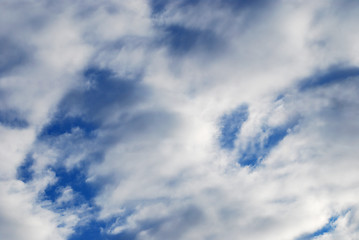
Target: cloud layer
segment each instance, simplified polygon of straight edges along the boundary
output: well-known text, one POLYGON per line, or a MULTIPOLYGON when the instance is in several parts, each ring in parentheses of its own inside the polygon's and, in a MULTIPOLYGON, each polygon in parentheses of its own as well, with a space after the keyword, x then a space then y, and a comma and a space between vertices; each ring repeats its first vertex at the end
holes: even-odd
POLYGON ((190 240, 206 239, 301 240, 357 239, 359 234, 358 176, 359 114, 359 34, 357 30, 359 3, 350 0, 340 1, 235 1, 229 0, 201 1, 154 0, 114 1, 23 1, 17 0, 0 2, 0 211, 0 238, 11 240, 33 239, 40 240, 124 239, 149 240, 167 239, 190 240))

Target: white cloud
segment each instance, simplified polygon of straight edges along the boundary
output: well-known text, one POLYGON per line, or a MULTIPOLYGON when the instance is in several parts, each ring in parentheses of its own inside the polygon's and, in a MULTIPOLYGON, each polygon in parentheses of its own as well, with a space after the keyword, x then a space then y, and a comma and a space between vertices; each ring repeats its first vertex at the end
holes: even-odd
POLYGON ((55 239, 57 240, 64 239, 66 229, 58 228, 57 227, 59 223, 55 214, 38 206, 34 201, 34 197, 32 193, 28 192, 23 183, 19 181, 9 181, 3 182, 2 180, 1 185, 0 216, 1 225, 0 237, 3 239, 15 240, 20 239, 32 239, 40 240, 55 239))
POLYGON ((0 237, 8 239, 66 239, 76 227, 86 225, 91 218, 107 222, 107 234, 133 233, 139 239, 292 239, 315 232, 325 226, 331 217, 338 216, 333 230, 315 239, 352 239, 357 236, 358 160, 358 79, 340 74, 331 83, 313 84, 305 89, 300 87, 303 82, 323 78, 323 72, 336 75, 337 68, 358 65, 356 45, 358 34, 355 30, 359 6, 348 2, 320 1, 313 3, 301 1, 257 1, 239 6, 225 0, 193 3, 169 2, 163 11, 151 16, 151 8, 146 1, 64 2, 53 4, 45 1, 28 3, 34 6, 34 11, 28 11, 18 3, 3 2, 4 10, 0 10, 0 37, 9 35, 10 43, 23 48, 25 62, 0 74, 1 110, 14 109, 30 123, 24 130, 0 125, 1 137, 0 153, 1 161, 0 216, 1 226, 0 237), (101 184, 93 202, 101 209, 97 217, 90 203, 71 206, 81 194, 70 186, 62 186, 55 167, 64 166, 67 171, 84 166, 90 167, 83 184, 101 184), (234 150, 221 149, 219 142, 220 131, 219 118, 243 104, 248 104, 249 117, 238 132, 234 150), (95 122, 96 128, 87 139, 87 130, 72 125, 62 134, 47 139, 36 138, 42 128, 54 118, 61 121, 61 114, 95 122), (33 159, 33 179, 27 182, 16 181, 16 170, 28 153, 33 159), (248 150, 246 146, 252 146, 253 154, 262 154, 259 149, 269 148, 257 167, 239 165, 240 156, 248 150), (276 146, 265 146, 274 129, 296 123, 276 146), (110 80, 103 75, 95 79, 84 79, 83 73, 89 66, 110 71, 110 80), (58 199, 43 201, 46 188, 58 184, 60 190, 58 199), (188 41, 178 50, 172 41, 188 41), (171 32, 170 25, 180 28, 171 32))

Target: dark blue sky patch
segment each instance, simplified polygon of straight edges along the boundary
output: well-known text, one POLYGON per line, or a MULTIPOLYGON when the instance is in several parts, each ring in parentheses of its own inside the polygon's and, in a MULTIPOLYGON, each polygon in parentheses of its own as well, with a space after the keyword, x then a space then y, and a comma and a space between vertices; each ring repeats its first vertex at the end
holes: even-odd
POLYGON ((83 162, 82 166, 76 167, 69 170, 64 167, 49 167, 55 173, 57 180, 54 184, 48 185, 44 192, 42 196, 42 200, 49 200, 55 202, 61 195, 63 189, 67 187, 71 187, 75 195, 75 199, 68 205, 60 206, 60 208, 64 208, 78 206, 84 203, 86 203, 90 205, 93 204, 93 198, 96 196, 100 189, 100 187, 94 183, 90 183, 86 181, 87 177, 87 171, 88 167, 83 162))
POLYGON ((90 137, 98 127, 95 123, 88 122, 83 119, 79 117, 66 117, 62 119, 61 120, 61 116, 57 117, 55 117, 55 119, 42 129, 42 130, 39 136, 41 138, 48 136, 56 137, 57 136, 67 133, 71 133, 73 129, 77 128, 82 130, 85 134, 86 136, 90 137))
POLYGON ((303 80, 299 87, 300 91, 305 91, 310 89, 331 84, 338 82, 342 82, 347 80, 353 77, 359 77, 359 67, 351 67, 339 65, 337 66, 333 66, 324 71, 321 71, 314 74, 314 75, 303 80))
POLYGON ((241 166, 248 166, 253 167, 260 163, 263 158, 264 153, 260 150, 262 150, 260 145, 261 144, 257 142, 255 143, 244 151, 244 153, 242 153, 238 161, 239 162, 241 166))
POLYGON ((242 105, 236 109, 232 112, 221 117, 220 121, 221 129, 221 134, 219 140, 221 147, 225 149, 232 150, 233 150, 237 136, 239 133, 242 125, 248 118, 249 113, 248 112, 248 106, 244 105, 242 105))
POLYGON ((8 127, 18 129, 23 129, 28 127, 29 125, 29 124, 26 119, 21 116, 16 110, 7 109, 5 110, 0 110, 0 124, 6 127, 8 127))
POLYGON ((209 30, 190 29, 179 25, 170 25, 163 28, 164 32, 164 36, 160 43, 163 44, 163 43, 167 45, 171 54, 179 56, 189 53, 193 51, 197 51, 207 53, 215 52, 219 50, 223 45, 223 41, 213 32, 209 30))
POLYGON ((79 226, 74 229, 74 234, 73 234, 67 239, 70 240, 90 240, 94 239, 98 240, 107 239, 109 239, 104 236, 105 235, 102 230, 106 227, 105 223, 101 221, 92 221, 90 222, 84 226, 79 226))
MULTIPOLYGON (((112 234, 108 233, 108 230, 111 229, 114 224, 122 223, 125 224, 126 217, 114 217, 104 220, 96 220, 94 219, 85 225, 80 225, 75 228, 75 232, 67 240, 86 240, 90 239, 101 240, 132 240, 136 239, 136 231, 130 231, 126 230, 118 234, 112 234)), ((94 215, 97 216, 96 212, 94 215)))
POLYGON ((264 134, 267 133, 267 137, 264 139, 262 141, 258 135, 253 141, 240 155, 238 162, 242 166, 246 166, 255 167, 262 162, 263 159, 269 154, 273 147, 277 146, 288 134, 289 130, 293 128, 297 125, 297 120, 291 123, 284 126, 268 129, 270 128, 264 129, 264 134))
POLYGON ((169 1, 163 0, 150 0, 150 4, 153 16, 154 15, 159 14, 163 12, 166 8, 168 3, 169 3, 169 1))
POLYGON ((34 161, 33 157, 29 154, 28 154, 21 165, 17 168, 17 179, 22 181, 25 183, 26 183, 32 180, 33 178, 34 171, 33 171, 32 167, 34 163, 34 161))
POLYGON ((75 228, 75 232, 67 239, 70 240, 135 240, 136 238, 136 234, 132 232, 125 231, 118 234, 112 235, 114 234, 108 234, 106 231, 110 226, 114 220, 115 219, 112 219, 108 221, 96 221, 94 220, 87 224, 83 226, 79 226, 75 228))
POLYGON ((273 147, 277 145, 288 133, 288 131, 289 127, 285 128, 283 128, 279 127, 272 130, 267 139, 263 147, 263 148, 268 149, 273 147))
POLYGON ((335 222, 336 222, 339 216, 334 216, 329 219, 327 224, 326 224, 321 228, 314 232, 313 233, 305 234, 296 239, 297 240, 309 240, 314 239, 314 238, 322 235, 326 233, 329 233, 335 230, 336 226, 335 227, 335 222))
POLYGON ((242 166, 251 166, 251 167, 255 166, 259 163, 267 156, 271 149, 272 148, 278 144, 287 134, 287 129, 283 129, 279 128, 277 129, 273 129, 269 135, 264 141, 264 143, 261 143, 259 139, 256 140, 250 147, 250 148, 241 155, 239 162, 242 166))
POLYGON ((71 117, 64 115, 57 114, 57 116, 43 128, 37 137, 37 141, 42 145, 46 146, 50 149, 53 149, 56 153, 56 161, 52 164, 53 170, 61 169, 64 164, 70 163, 71 159, 77 159, 72 163, 76 167, 89 164, 103 160, 103 146, 99 144, 98 140, 99 140, 98 136, 99 126, 95 123, 87 121, 80 117, 71 117))
POLYGON ((124 231, 120 233, 115 235, 107 236, 106 239, 111 240, 134 240, 139 238, 137 238, 137 234, 136 232, 128 231, 124 231))

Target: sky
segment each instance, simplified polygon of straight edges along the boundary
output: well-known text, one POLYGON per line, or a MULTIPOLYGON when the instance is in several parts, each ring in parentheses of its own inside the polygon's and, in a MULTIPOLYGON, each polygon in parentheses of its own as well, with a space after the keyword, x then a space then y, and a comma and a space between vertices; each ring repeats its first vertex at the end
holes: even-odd
POLYGON ((111 0, 95 1, 65 0, 61 1, 39 0, 2 0, 0 4, 0 239, 9 240, 242 240, 348 240, 359 239, 359 18, 359 0, 210 0, 111 0))

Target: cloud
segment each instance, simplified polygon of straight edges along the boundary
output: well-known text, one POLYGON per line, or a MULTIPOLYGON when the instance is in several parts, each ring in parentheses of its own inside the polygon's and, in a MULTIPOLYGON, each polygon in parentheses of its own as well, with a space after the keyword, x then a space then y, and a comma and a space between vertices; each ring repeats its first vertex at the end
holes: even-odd
POLYGON ((358 99, 357 15, 358 5, 351 1, 317 1, 312 3, 300 1, 175 1, 136 1, 93 2, 5 1, 0 9, 0 48, 4 53, 0 59, 0 200, 0 238, 15 240, 22 239, 159 239, 355 239, 358 234, 357 191, 358 99))
POLYGON ((66 234, 66 229, 60 228, 62 227, 57 228, 58 223, 55 214, 48 210, 38 207, 33 200, 32 194, 27 191, 26 188, 22 182, 14 181, 7 181, 6 183, 2 182, 1 185, 1 200, 0 205, 1 213, 0 217, 1 225, 1 237, 7 239, 48 239, 51 237, 54 239, 63 239, 66 234))

